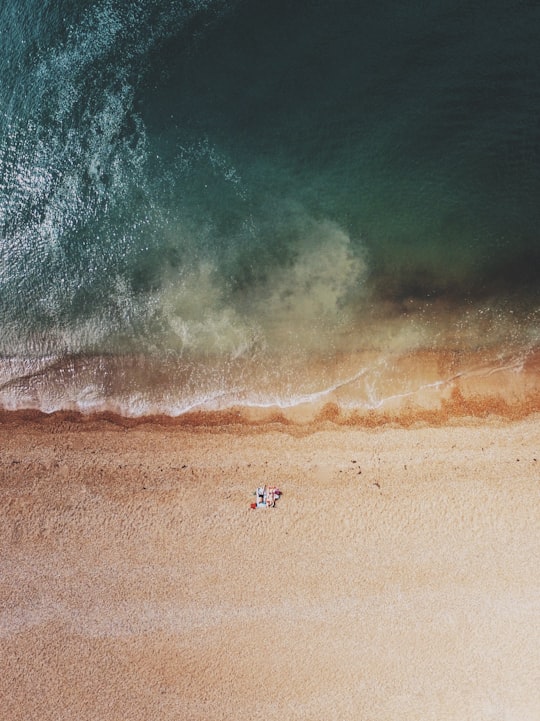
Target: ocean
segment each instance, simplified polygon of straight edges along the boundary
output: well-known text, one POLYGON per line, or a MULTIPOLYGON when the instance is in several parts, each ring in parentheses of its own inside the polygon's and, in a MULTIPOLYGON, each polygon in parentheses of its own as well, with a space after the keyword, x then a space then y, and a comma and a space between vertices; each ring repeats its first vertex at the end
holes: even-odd
POLYGON ((463 373, 519 372, 538 351, 540 340, 540 3, 530 0, 399 2, 236 0, 3 0, 0 12, 0 406, 6 409, 113 411, 129 416, 242 407, 289 407, 328 400, 348 409, 378 409, 390 397, 413 396, 426 388, 443 388, 463 373), (419 374, 417 358, 431 358, 428 372, 419 374))

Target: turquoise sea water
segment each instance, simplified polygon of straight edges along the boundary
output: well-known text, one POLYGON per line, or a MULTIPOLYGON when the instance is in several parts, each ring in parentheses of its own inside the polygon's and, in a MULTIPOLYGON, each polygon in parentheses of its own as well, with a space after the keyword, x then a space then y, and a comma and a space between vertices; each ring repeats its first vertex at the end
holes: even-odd
POLYGON ((94 1, 4 0, 0 8, 0 383, 0 404, 9 407, 115 407, 126 413, 178 412, 200 404, 295 402, 366 377, 374 370, 367 364, 341 366, 339 359, 351 353, 372 353, 374 366, 416 349, 481 350, 490 362, 523 358, 538 347, 540 244, 540 4, 530 1, 454 2, 289 2, 274 0, 98 0, 94 1))

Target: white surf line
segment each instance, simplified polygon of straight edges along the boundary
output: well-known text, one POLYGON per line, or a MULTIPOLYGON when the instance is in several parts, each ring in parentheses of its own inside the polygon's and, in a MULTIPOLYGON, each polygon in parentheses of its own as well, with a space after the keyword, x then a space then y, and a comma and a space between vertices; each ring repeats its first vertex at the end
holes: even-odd
MULTIPOLYGON (((288 408, 315 401, 358 380, 367 373, 368 369, 364 368, 353 376, 352 376, 324 389, 307 394, 297 396, 288 401, 277 399, 266 401, 243 401, 238 399, 238 394, 246 389, 229 390, 215 393, 187 404, 180 409, 176 408, 172 414, 170 408, 162 411, 166 413, 169 412, 175 418, 197 409, 204 410, 226 410, 234 407, 239 408, 288 408), (210 406, 215 402, 225 398, 230 398, 230 405, 218 405, 217 408, 210 406)), ((140 416, 131 413, 131 418, 140 416)))
POLYGON ((523 370, 525 361, 523 359, 512 363, 505 366, 501 366, 492 368, 486 372, 484 368, 480 368, 476 370, 472 370, 467 372, 464 372, 463 375, 468 376, 483 375, 487 377, 502 371, 511 370, 516 372, 520 372, 523 370))
POLYGON ((517 372, 523 371, 524 361, 523 360, 503 366, 487 369, 482 367, 472 370, 459 372, 449 378, 421 385, 414 389, 400 394, 395 394, 381 399, 372 404, 365 404, 364 407, 373 410, 381 408, 383 404, 392 401, 407 398, 415 395, 421 391, 451 384, 460 378, 465 378, 481 376, 488 377, 497 373, 509 370, 517 372))
POLYGON ((384 404, 391 401, 406 398, 415 395, 419 392, 431 388, 436 388, 452 381, 440 380, 432 383, 422 385, 413 390, 398 394, 394 394, 383 398, 379 400, 362 404, 362 407, 372 410, 379 409, 384 404))
MULTIPOLYGON (((361 404, 361 407, 371 410, 379 409, 384 403, 413 396, 422 391, 451 384, 461 377, 469 377, 477 375, 487 376, 507 370, 512 370, 518 372, 523 369, 524 361, 522 360, 515 363, 493 368, 488 370, 484 367, 469 371, 460 372, 448 378, 421 385, 410 391, 393 395, 377 400, 361 404)), ((319 400, 323 397, 354 383, 367 374, 370 369, 364 368, 354 375, 327 388, 308 394, 297 396, 289 401, 275 400, 264 402, 253 402, 236 404, 242 407, 263 408, 289 408, 319 400)))
MULTIPOLYGON (((275 408, 285 409, 315 402, 335 391, 343 389, 361 379, 372 369, 364 367, 352 376, 320 390, 296 396, 288 400, 276 398, 266 401, 239 401, 238 395, 243 389, 238 389, 216 392, 188 403, 180 408, 164 405, 150 406, 134 412, 132 408, 127 407, 122 404, 114 410, 106 404, 97 403, 94 407, 90 406, 91 411, 95 412, 100 410, 116 412, 131 418, 139 418, 149 414, 162 414, 179 417, 195 410, 224 410, 232 408, 258 408, 262 409, 275 408), (218 403, 224 399, 230 399, 228 404, 218 403)), ((372 410, 380 409, 385 403, 410 397, 422 391, 450 384, 460 378, 480 376, 488 377, 494 374, 509 370, 516 372, 522 372, 525 360, 521 359, 505 365, 492 368, 482 367, 460 372, 448 378, 421 385, 412 390, 378 399, 371 392, 372 400, 358 405, 362 408, 372 410)), ((44 404, 39 404, 36 409, 48 413, 64 409, 62 405, 44 408, 44 404)), ((75 400, 72 409, 88 413, 89 406, 75 400)), ((0 407, 6 410, 13 410, 10 406, 0 403, 0 407)), ((350 409, 356 407, 349 404, 344 405, 350 409)), ((5 387, 0 384, 0 391, 5 387)), ((51 357, 54 365, 55 358, 51 357)))
MULTIPOLYGON (((365 367, 353 375, 320 390, 296 396, 288 400, 273 398, 267 401, 240 401, 235 393, 239 393, 240 389, 217 392, 196 400, 184 406, 180 409, 176 408, 171 412, 170 408, 157 409, 152 412, 167 413, 174 417, 178 417, 195 410, 225 410, 233 407, 242 408, 257 408, 262 409, 277 408, 284 409, 296 407, 303 404, 313 403, 336 391, 340 390, 356 382, 366 375, 371 369, 365 367), (215 403, 224 399, 229 399, 229 404, 225 405, 218 403, 216 408, 215 403)), ((460 378, 481 375, 489 376, 507 370, 512 370, 518 372, 523 369, 524 361, 520 360, 506 365, 488 369, 484 367, 460 372, 448 378, 421 385, 412 390, 359 404, 363 409, 374 410, 381 408, 385 403, 410 397, 422 391, 448 385, 460 378)), ((137 414, 130 413, 130 417, 140 417, 145 412, 137 414)))
POLYGON ((351 377, 338 382, 324 389, 310 393, 296 396, 288 401, 274 399, 264 402, 258 402, 252 401, 239 404, 241 407, 258 408, 271 408, 275 407, 282 408, 290 408, 307 403, 311 403, 333 392, 341 389, 355 382, 367 373, 369 369, 364 368, 351 377))
MULTIPOLYGON (((240 405, 234 401, 234 390, 228 390, 210 394, 206 397, 194 401, 179 409, 177 407, 172 415, 174 417, 178 417, 196 409, 205 410, 223 410, 225 409, 240 405), (219 403, 217 408, 212 408, 211 405, 212 404, 219 400, 227 397, 232 398, 234 402, 229 406, 220 406, 219 403)), ((161 412, 167 413, 167 409, 161 412)))
POLYGON ((88 406, 84 409, 78 401, 75 405, 77 410, 84 412, 90 410, 93 412, 107 412, 116 413, 127 418, 142 418, 148 415, 166 415, 176 418, 197 409, 203 409, 217 400, 227 397, 235 393, 233 391, 220 391, 192 401, 180 407, 176 406, 172 407, 166 404, 141 404, 140 410, 134 410, 129 401, 117 404, 111 403, 102 403, 98 401, 94 406, 88 406))
MULTIPOLYGON (((508 370, 519 372, 523 369, 524 360, 519 361, 487 370, 485 366, 474 370, 459 372, 449 378, 443 379, 419 386, 416 389, 384 398, 373 403, 362 404, 363 408, 372 409, 380 408, 385 402, 412 396, 421 391, 450 384, 461 377, 469 377, 477 375, 483 375, 487 377, 494 374, 508 370)), ((241 407, 268 408, 276 407, 281 408, 289 408, 319 400, 326 395, 346 387, 357 381, 368 373, 369 368, 363 368, 356 374, 333 385, 315 392, 298 396, 288 401, 274 400, 260 403, 254 402, 239 404, 241 407)))

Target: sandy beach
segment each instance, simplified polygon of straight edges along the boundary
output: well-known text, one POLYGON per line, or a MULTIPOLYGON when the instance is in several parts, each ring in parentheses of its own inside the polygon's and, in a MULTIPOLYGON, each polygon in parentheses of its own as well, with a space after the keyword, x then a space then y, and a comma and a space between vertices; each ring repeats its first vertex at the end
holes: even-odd
POLYGON ((473 2, 289 2, 274 0, 0 0, 0 721, 540 721, 540 0, 473 2), (281 489, 275 508, 251 507, 264 485, 281 489))
POLYGON ((252 719, 481 720, 536 721, 540 714, 540 427, 537 414, 519 421, 463 419, 441 427, 341 427, 325 421, 312 428, 286 424, 165 426, 154 421, 128 426, 110 420, 6 414, 0 427, 1 460, 0 567, 0 715, 1 721, 196 719, 252 719), (261 483, 275 484, 284 492, 275 509, 250 510, 254 489, 261 483))

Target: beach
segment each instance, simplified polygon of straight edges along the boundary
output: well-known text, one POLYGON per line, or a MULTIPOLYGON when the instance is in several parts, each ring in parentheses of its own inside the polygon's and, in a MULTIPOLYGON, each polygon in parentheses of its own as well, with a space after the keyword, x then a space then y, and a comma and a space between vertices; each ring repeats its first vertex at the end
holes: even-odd
POLYGON ((309 425, 269 419, 259 423, 220 418, 213 424, 201 417, 189 422, 20 412, 1 415, 0 610, 0 719, 7 721, 222 719, 311 720, 334 718, 372 721, 481 720, 536 721, 540 716, 540 429, 538 413, 517 418, 458 416, 433 425, 420 417, 406 424, 342 424, 323 417, 309 425), (257 485, 276 485, 283 492, 274 509, 250 509, 257 485))
POLYGON ((456 3, 399 3, 143 0, 3 0, 0 4, 0 556, 0 721, 540 721, 540 132, 539 2, 456 3), (250 508, 265 484, 283 492, 273 508, 250 508))

